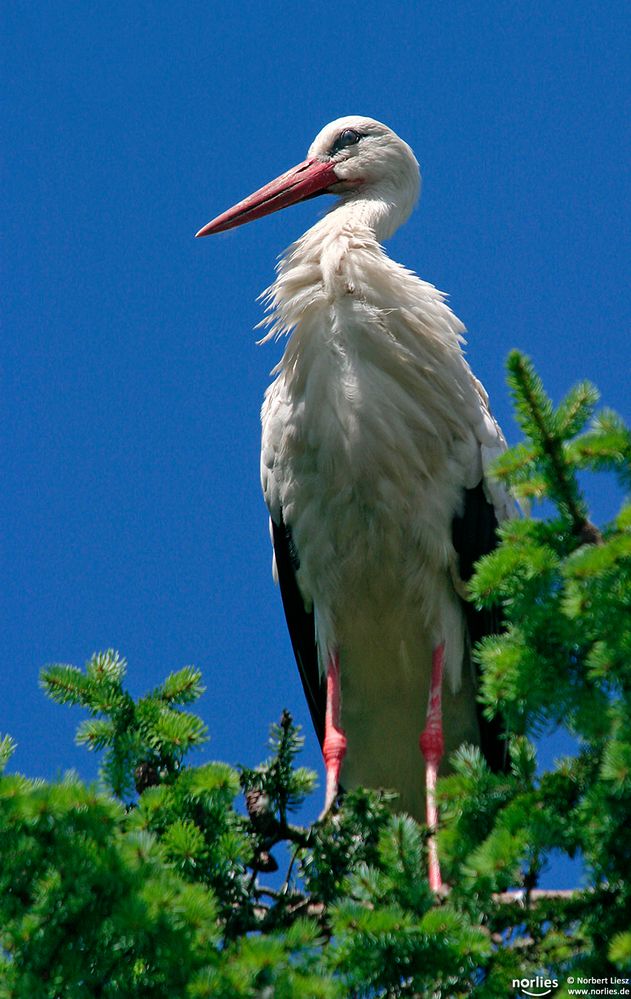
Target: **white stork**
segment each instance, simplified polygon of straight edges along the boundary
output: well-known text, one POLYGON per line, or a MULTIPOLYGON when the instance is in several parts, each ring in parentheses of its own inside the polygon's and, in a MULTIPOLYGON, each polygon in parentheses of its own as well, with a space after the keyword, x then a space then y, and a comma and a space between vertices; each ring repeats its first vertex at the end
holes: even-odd
MULTIPOLYGON (((278 266, 276 279, 267 292, 266 339, 290 336, 262 408, 262 485, 271 520, 275 573, 279 581, 291 639, 326 768, 325 813, 343 785, 396 788, 401 807, 420 819, 424 808, 431 828, 436 826, 435 781, 441 759, 464 742, 480 745, 493 766, 502 757, 498 730, 483 719, 476 696, 477 680, 470 653, 472 642, 494 626, 465 601, 465 585, 475 561, 494 546, 497 523, 512 514, 512 499, 485 476, 489 460, 506 446, 489 408, 487 394, 463 358, 463 327, 437 289, 388 257, 381 244, 409 217, 420 192, 420 169, 411 148, 385 125, 366 117, 348 116, 326 125, 311 144, 306 160, 204 226, 196 236, 221 232, 321 193, 339 195, 333 208, 288 249, 278 266), (422 780, 419 742, 426 764, 422 780)), ((430 881, 435 888, 441 884, 436 849, 430 845, 430 881)))

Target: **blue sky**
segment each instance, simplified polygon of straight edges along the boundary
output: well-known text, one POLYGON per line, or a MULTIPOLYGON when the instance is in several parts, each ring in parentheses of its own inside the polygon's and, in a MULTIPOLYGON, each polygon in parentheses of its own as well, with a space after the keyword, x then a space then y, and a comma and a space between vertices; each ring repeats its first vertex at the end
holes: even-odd
MULTIPOLYGON (((276 255, 317 218, 323 203, 309 202, 223 236, 195 242, 192 234, 211 217, 299 160, 322 125, 341 114, 363 113, 387 122, 414 146, 425 183, 420 208, 389 244, 389 252, 450 294, 452 307, 468 326, 468 355, 510 440, 518 439, 504 381, 504 358, 514 345, 531 354, 554 399, 584 376, 600 386, 604 402, 629 416, 627 339, 629 162, 627 3, 369 3, 355 4, 12 3, 4 11, 8 207, 5 213, 6 276, 4 421, 8 451, 3 490, 5 616, 0 728, 18 739, 17 768, 47 777, 74 765, 89 779, 97 762, 72 744, 77 715, 47 701, 37 687, 38 670, 49 661, 84 662, 93 651, 114 646, 130 660, 130 688, 140 694, 171 670, 191 662, 202 668, 208 689, 200 706, 213 738, 204 757, 256 763, 264 751, 268 725, 287 704, 308 732, 305 763, 319 765, 270 566, 266 515, 258 484, 259 405, 280 345, 256 346, 257 295, 271 280, 276 255)), ((590 496, 596 520, 611 516, 620 498, 601 484, 590 496)))

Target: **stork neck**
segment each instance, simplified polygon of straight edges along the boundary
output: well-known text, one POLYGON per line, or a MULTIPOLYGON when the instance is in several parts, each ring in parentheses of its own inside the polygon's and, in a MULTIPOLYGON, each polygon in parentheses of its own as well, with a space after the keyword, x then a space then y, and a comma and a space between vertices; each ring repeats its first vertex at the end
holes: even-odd
POLYGON ((264 295, 267 302, 268 315, 263 323, 269 330, 261 342, 283 334, 289 334, 299 326, 307 302, 314 303, 314 290, 323 292, 328 303, 339 294, 347 295, 349 290, 346 267, 355 257, 356 252, 368 250, 373 266, 384 266, 387 259, 379 244, 390 236, 407 217, 413 206, 413 201, 403 209, 397 201, 386 197, 383 192, 365 190, 345 193, 334 207, 285 252, 278 266, 276 279, 264 295))
POLYGON ((325 216, 314 225, 304 236, 308 237, 312 235, 320 239, 334 238, 338 236, 348 237, 349 233, 355 232, 370 233, 379 244, 389 238, 408 217, 413 205, 401 207, 394 198, 388 196, 388 191, 372 192, 359 190, 344 194, 325 216))
POLYGON ((402 211, 397 204, 384 193, 371 195, 367 192, 355 192, 351 195, 342 198, 329 214, 340 227, 345 229, 357 227, 370 230, 378 242, 382 242, 390 237, 408 217, 409 211, 402 211))

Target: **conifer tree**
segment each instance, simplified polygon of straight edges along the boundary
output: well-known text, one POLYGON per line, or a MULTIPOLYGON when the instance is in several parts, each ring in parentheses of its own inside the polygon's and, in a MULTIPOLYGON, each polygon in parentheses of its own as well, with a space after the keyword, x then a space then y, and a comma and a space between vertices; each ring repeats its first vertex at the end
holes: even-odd
MULTIPOLYGON (((0 779, 0 999, 74 999, 121 996, 207 999, 332 999, 336 997, 508 997, 516 993, 512 980, 547 976, 559 982, 555 995, 568 995, 567 976, 621 977, 631 963, 631 506, 602 528, 592 525, 582 487, 583 474, 616 475, 624 491, 631 485, 631 435, 618 416, 606 409, 593 416, 598 394, 586 383, 576 386, 555 410, 529 361, 516 351, 508 357, 509 380, 524 441, 501 456, 495 469, 522 501, 544 502, 545 517, 516 519, 502 526, 499 547, 479 563, 469 591, 478 606, 502 606, 506 631, 483 641, 477 650, 483 678, 481 696, 489 717, 500 713, 508 729, 510 770, 492 774, 478 750, 464 745, 453 757, 453 773, 439 782, 441 812, 439 848, 448 890, 436 897, 426 882, 428 830, 397 811, 393 794, 359 789, 346 795, 339 810, 309 828, 295 823, 296 812, 315 786, 315 774, 297 765, 302 738, 287 711, 271 729, 269 758, 257 768, 237 768, 221 762, 193 765, 189 755, 208 737, 205 723, 189 709, 203 691, 200 671, 185 666, 137 701, 125 689, 126 662, 112 651, 92 656, 84 670, 58 664, 42 671, 42 686, 53 700, 85 710, 76 741, 103 756, 98 787, 88 787, 73 775, 48 783, 5 772, 0 779), (543 891, 536 886, 553 850, 583 858, 586 882, 572 891, 543 891), (563 726, 576 738, 577 752, 541 773, 534 738, 563 726)), ((0 766, 4 769, 15 747, 8 735, 0 743, 0 766)))

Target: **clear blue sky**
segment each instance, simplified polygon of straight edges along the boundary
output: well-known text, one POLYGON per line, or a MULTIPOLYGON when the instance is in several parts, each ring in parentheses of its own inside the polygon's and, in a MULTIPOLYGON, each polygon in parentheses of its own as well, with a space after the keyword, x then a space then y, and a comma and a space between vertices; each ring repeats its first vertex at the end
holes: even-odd
MULTIPOLYGON (((8 455, 2 491, 5 581, 0 727, 18 740, 17 768, 46 777, 72 766, 91 778, 97 761, 72 745, 77 714, 46 701, 37 684, 39 667, 54 660, 82 664, 94 650, 116 647, 129 659, 132 691, 142 693, 172 669, 191 663, 201 666, 208 689, 201 707, 213 738, 204 756, 252 764, 262 757, 269 722, 287 705, 308 730, 307 764, 319 764, 270 568, 266 514, 258 483, 259 404, 281 345, 256 346, 257 295, 271 280, 276 255, 318 217, 323 202, 310 202, 223 236, 195 242, 193 232, 220 211, 302 158, 313 136, 329 119, 354 112, 386 121, 414 147, 424 172, 420 209, 389 245, 390 253, 451 294, 451 305, 469 328, 469 361, 486 386, 509 439, 517 439, 504 380, 504 358, 513 345, 530 353, 555 399, 581 377, 597 382, 605 402, 629 417, 628 297, 629 109, 628 29, 631 9, 627 3, 399 3, 44 3, 5 6, 7 176, 4 424, 8 455)), ((611 515, 620 498, 602 487, 591 498, 596 519, 611 515)))

